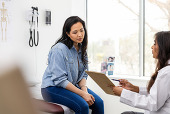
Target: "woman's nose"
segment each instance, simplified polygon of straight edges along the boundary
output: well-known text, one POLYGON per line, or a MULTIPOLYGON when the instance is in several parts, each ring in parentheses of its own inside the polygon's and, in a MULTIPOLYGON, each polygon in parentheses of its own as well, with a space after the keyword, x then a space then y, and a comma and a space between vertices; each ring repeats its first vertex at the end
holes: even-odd
POLYGON ((78 36, 82 36, 82 33, 80 32, 78 32, 78 36))

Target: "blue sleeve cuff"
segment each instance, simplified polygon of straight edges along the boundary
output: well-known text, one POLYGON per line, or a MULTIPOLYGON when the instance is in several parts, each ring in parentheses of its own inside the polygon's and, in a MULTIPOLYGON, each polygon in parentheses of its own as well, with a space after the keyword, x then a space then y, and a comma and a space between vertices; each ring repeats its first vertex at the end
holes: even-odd
POLYGON ((68 86, 69 81, 67 80, 65 80, 58 84, 59 87, 66 88, 67 84, 68 86))

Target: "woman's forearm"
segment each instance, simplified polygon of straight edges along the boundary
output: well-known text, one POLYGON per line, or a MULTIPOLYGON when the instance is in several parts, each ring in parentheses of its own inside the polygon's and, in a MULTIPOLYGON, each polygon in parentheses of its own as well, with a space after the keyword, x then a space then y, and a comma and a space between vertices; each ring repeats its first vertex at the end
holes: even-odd
POLYGON ((78 84, 81 89, 82 90, 86 92, 87 92, 86 79, 82 79, 78 84))
POLYGON ((79 87, 86 86, 86 79, 83 79, 78 83, 79 87))
POLYGON ((81 96, 83 96, 84 93, 85 92, 75 86, 71 83, 67 83, 69 84, 66 86, 66 89, 75 93, 81 96))

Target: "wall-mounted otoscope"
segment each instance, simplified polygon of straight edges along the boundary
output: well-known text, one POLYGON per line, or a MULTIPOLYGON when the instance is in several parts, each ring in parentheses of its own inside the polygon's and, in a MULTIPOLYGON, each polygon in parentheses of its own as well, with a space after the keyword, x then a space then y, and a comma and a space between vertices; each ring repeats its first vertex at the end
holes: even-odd
POLYGON ((39 41, 39 37, 38 24, 38 15, 39 15, 38 11, 38 7, 31 7, 32 9, 32 17, 30 21, 29 19, 30 29, 30 33, 29 46, 32 47, 34 46, 32 45, 38 46, 39 41), (37 39, 37 40, 34 39, 38 38, 37 39))

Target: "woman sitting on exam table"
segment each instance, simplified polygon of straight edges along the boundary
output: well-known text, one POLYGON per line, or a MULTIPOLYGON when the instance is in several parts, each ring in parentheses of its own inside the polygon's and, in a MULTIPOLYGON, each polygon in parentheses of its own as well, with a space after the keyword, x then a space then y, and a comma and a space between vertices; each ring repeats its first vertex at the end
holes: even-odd
MULTIPOLYGON (((157 65, 155 71, 155 72, 152 76, 148 84, 147 88, 145 87, 139 87, 132 84, 126 80, 124 79, 120 79, 120 86, 122 86, 123 87, 119 87, 117 86, 113 87, 113 91, 116 95, 120 96, 120 102, 124 103, 133 107, 139 108, 141 109, 145 109, 145 113, 143 114, 170 114, 170 31, 163 31, 155 34, 155 38, 153 46, 151 47, 152 49, 153 59, 154 57, 157 61, 157 65)), ((133 111, 129 112, 125 112, 121 114, 139 114, 136 112, 131 112, 133 111)))
POLYGON ((92 113, 95 114, 104 114, 104 107, 103 100, 96 94, 91 90, 87 88, 86 83, 87 76, 88 76, 85 71, 88 67, 87 54, 86 52, 88 40, 87 37, 87 33, 85 25, 85 23, 83 20, 76 16, 72 16, 67 19, 66 20, 64 25, 61 38, 53 45, 49 53, 48 58, 48 65, 46 70, 43 76, 42 85, 41 89, 43 98, 47 101, 50 102, 61 104, 66 106, 73 110, 76 114, 89 114, 89 108, 92 109, 92 113))

